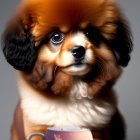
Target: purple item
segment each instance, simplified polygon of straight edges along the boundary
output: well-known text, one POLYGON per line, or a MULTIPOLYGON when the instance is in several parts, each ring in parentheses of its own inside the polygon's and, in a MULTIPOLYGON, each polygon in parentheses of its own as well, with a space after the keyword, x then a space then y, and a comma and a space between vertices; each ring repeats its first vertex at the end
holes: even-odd
POLYGON ((77 127, 67 127, 61 128, 51 127, 53 128, 48 128, 45 136, 44 134, 37 132, 38 133, 33 133, 29 138, 28 140, 32 140, 32 138, 36 136, 40 136, 42 139, 43 140, 93 140, 92 134, 91 134, 90 130, 84 129, 77 127))

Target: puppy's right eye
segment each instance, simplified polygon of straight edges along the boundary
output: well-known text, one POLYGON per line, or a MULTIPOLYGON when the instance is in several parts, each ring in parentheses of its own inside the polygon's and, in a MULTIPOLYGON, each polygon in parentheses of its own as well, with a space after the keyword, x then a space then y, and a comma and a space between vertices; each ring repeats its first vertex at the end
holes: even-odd
POLYGON ((58 46, 64 41, 64 34, 62 32, 56 31, 52 33, 51 36, 50 41, 53 45, 58 46))

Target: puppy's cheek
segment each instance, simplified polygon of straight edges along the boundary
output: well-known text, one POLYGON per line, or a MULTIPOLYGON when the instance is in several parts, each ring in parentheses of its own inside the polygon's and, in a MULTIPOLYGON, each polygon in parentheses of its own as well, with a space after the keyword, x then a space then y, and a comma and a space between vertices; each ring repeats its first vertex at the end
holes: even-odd
POLYGON ((115 59, 114 55, 109 47, 104 44, 102 44, 101 43, 100 48, 96 49, 98 51, 96 51, 98 56, 99 56, 105 60, 108 61, 113 61, 115 64, 116 59, 115 59))
POLYGON ((39 61, 47 63, 47 64, 54 63, 55 60, 58 54, 58 52, 53 52, 50 50, 50 46, 44 45, 45 46, 41 46, 41 48, 39 52, 38 59, 39 61))
POLYGON ((66 67, 74 63, 74 60, 72 55, 69 51, 65 51, 63 52, 59 52, 61 53, 57 56, 56 60, 56 64, 61 67, 66 67))
POLYGON ((85 61, 88 65, 89 64, 93 65, 95 62, 95 58, 96 60, 94 50, 92 49, 87 49, 85 57, 85 61))

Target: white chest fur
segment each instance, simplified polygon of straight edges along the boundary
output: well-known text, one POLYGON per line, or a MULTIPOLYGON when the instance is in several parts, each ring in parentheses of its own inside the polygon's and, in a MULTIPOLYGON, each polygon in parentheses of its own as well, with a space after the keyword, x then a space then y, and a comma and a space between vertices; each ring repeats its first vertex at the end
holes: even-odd
POLYGON ((21 79, 19 81, 19 88, 22 100, 22 106, 27 114, 30 120, 37 124, 51 125, 58 126, 82 126, 87 128, 90 127, 101 127, 105 125, 109 122, 111 117, 115 110, 115 107, 109 101, 105 101, 102 99, 94 99, 87 97, 87 84, 79 81, 76 81, 71 91, 71 95, 70 98, 54 99, 48 99, 43 97, 34 90, 25 82, 21 79))

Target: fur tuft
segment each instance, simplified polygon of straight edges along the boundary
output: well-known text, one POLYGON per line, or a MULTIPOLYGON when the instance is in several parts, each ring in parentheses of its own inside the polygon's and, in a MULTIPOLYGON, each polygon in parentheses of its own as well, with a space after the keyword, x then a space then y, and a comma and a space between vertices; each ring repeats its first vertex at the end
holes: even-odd
POLYGON ((3 41, 2 46, 3 52, 7 60, 15 69, 27 72, 31 71, 33 67, 37 57, 37 50, 35 48, 34 43, 34 39, 32 35, 31 36, 30 31, 22 26, 22 23, 18 22, 20 23, 17 26, 15 23, 14 27, 11 27, 6 30, 3 35, 3 41))
POLYGON ((130 32, 129 29, 128 25, 124 22, 126 21, 121 20, 117 23, 118 25, 117 32, 116 36, 114 40, 112 40, 111 45, 115 53, 116 57, 118 60, 118 64, 124 67, 128 65, 128 63, 130 60, 130 53, 132 50, 132 45, 133 47, 132 41, 132 37, 130 32))

